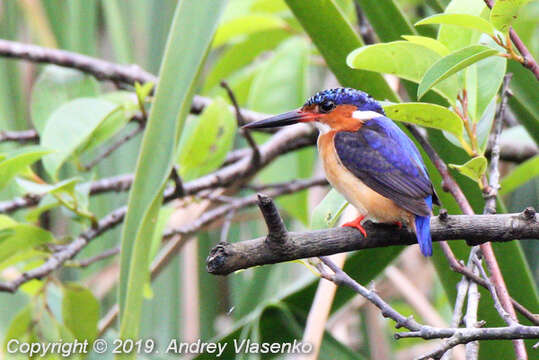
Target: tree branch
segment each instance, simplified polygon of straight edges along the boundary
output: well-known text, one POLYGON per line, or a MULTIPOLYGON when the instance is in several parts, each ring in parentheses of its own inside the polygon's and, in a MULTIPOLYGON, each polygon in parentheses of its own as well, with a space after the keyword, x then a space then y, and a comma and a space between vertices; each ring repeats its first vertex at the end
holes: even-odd
MULTIPOLYGON (((211 250, 207 260, 207 269, 211 274, 225 275, 237 270, 262 265, 356 250, 389 246, 417 244, 416 236, 405 229, 398 230, 395 226, 366 222, 364 226, 369 235, 365 239, 358 231, 348 228, 337 228, 299 233, 291 232, 287 233, 287 240, 282 242, 280 250, 275 252, 268 243, 267 237, 240 242, 219 244, 211 250)), ((431 233, 433 241, 465 239, 480 242, 494 241, 502 242, 520 238, 528 238, 539 239, 539 217, 536 213, 530 218, 525 212, 517 214, 489 215, 452 215, 442 219, 434 216, 431 220, 431 233)))
MULTIPOLYGON (((152 82, 157 84, 157 77, 141 68, 137 65, 123 65, 114 63, 69 51, 48 48, 35 45, 0 39, 0 56, 21 59, 37 63, 46 63, 75 69, 89 74, 100 80, 105 80, 132 85, 136 82, 143 83, 152 82)), ((208 98, 195 95, 191 107, 191 112, 195 114, 199 113, 213 101, 208 98)), ((248 110, 242 109, 241 111, 242 117, 245 121, 250 122, 260 120, 267 117, 267 115, 248 110)), ((234 111, 233 106, 230 111, 234 111)))

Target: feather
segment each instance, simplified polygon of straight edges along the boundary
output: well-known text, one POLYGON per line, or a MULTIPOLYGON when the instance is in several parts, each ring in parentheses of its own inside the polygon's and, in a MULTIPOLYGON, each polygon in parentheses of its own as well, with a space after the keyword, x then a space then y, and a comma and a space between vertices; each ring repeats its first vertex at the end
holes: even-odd
POLYGON ((415 215, 427 217, 431 215, 431 206, 424 199, 435 196, 433 188, 418 150, 413 143, 390 119, 381 116, 366 122, 358 131, 341 131, 336 133, 334 138, 335 148, 340 160, 345 167, 372 189, 383 196, 392 200, 399 206, 415 215))

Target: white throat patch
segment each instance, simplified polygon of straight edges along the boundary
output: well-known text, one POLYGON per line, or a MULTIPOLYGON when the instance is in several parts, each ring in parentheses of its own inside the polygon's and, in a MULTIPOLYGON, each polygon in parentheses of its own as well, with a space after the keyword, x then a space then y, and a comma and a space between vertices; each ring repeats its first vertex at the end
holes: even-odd
POLYGON ((374 118, 384 116, 374 111, 363 111, 357 110, 352 113, 352 117, 356 118, 354 119, 363 120, 361 121, 369 120, 374 118))
POLYGON ((327 124, 321 122, 315 121, 314 120, 314 124, 319 131, 320 135, 322 135, 328 133, 331 129, 331 127, 327 124))

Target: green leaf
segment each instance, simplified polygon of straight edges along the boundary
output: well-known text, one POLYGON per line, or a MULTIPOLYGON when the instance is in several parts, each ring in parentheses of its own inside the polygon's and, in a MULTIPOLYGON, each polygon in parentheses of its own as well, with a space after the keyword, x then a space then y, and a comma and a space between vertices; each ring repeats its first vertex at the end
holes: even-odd
POLYGON ((274 29, 272 30, 255 33, 251 35, 243 41, 229 47, 217 60, 206 77, 203 92, 206 93, 224 79, 226 79, 234 73, 243 68, 257 58, 261 53, 272 49, 291 34, 281 29, 274 29))
POLYGON ((216 2, 212 0, 199 0, 197 1, 182 1, 177 4, 169 34, 159 75, 160 80, 156 89, 154 100, 144 134, 128 202, 128 209, 122 232, 119 294, 120 320, 120 337, 124 339, 134 339, 138 337, 143 296, 142 289, 148 278, 149 255, 151 244, 149 240, 153 236, 159 211, 162 201, 162 195, 171 171, 179 138, 183 128, 185 117, 189 110, 197 77, 200 72, 210 46, 224 2, 216 2))
POLYGON ((477 30, 490 35, 494 35, 494 28, 491 23, 484 19, 478 16, 466 14, 437 14, 432 16, 425 18, 417 22, 415 26, 421 25, 432 24, 438 24, 455 25, 471 29, 477 30))
MULTIPOLYGON (((489 105, 496 96, 502 83, 506 71, 507 59, 499 56, 492 56, 468 67, 465 72, 465 87, 467 91, 468 105, 468 112, 473 122, 478 122, 489 105)), ((503 51, 488 35, 482 35, 480 39, 481 43, 503 51)))
POLYGON ((312 213, 311 218, 311 222, 310 229, 324 229, 333 227, 348 204, 346 200, 339 192, 334 189, 333 188, 315 208, 312 213))
POLYGON ((434 51, 441 56, 445 56, 450 53, 448 48, 442 43, 438 40, 429 37, 410 35, 404 35, 401 37, 408 41, 428 48, 434 51))
POLYGON ((273 29, 284 28, 286 27, 286 22, 277 16, 269 14, 250 14, 242 16, 227 21, 220 25, 215 35, 212 47, 216 48, 228 42, 236 37, 243 35, 247 35, 262 31, 273 29))
POLYGON ((523 5, 527 4, 531 0, 497 0, 491 10, 490 15, 490 22, 499 30, 503 32, 508 32, 510 27, 517 18, 518 20, 519 11, 523 5))
POLYGON ((237 123, 235 117, 230 111, 227 103, 221 98, 217 98, 207 107, 199 117, 192 119, 194 128, 185 141, 180 141, 177 164, 179 165, 179 172, 183 180, 188 181, 199 177, 213 171, 219 167, 232 147, 234 140, 237 127, 237 123))
MULTIPOLYGON (((347 58, 347 63, 350 67, 365 70, 395 75, 407 80, 418 82, 422 79, 427 70, 434 64, 442 58, 434 51, 425 46, 407 41, 394 41, 394 42, 370 45, 359 48, 350 53, 347 58)), ((452 104, 456 103, 455 102, 459 87, 457 79, 450 78, 439 83, 434 89, 438 93, 446 98, 452 104)))
POLYGON ((449 164, 449 167, 458 170, 462 174, 478 182, 480 181, 481 177, 485 172, 487 167, 487 159, 483 156, 478 156, 473 158, 464 164, 462 165, 449 164))
POLYGON ((97 335, 98 331, 97 327, 100 314, 100 307, 99 302, 94 296, 91 291, 82 285, 77 283, 68 283, 63 286, 62 309, 62 318, 65 325, 71 332, 78 341, 83 342, 86 340, 91 344, 97 335))
POLYGON ((375 98, 396 101, 397 97, 388 85, 381 75, 372 73, 368 71, 357 71, 349 68, 346 63, 346 56, 352 51, 364 45, 355 30, 333 0, 285 0, 288 5, 324 58, 330 70, 334 73, 341 85, 363 90, 375 98))
POLYGON ((106 100, 90 98, 79 98, 63 105, 53 113, 44 130, 41 140, 41 145, 48 148, 57 150, 56 152, 47 156, 43 159, 43 163, 46 170, 53 179, 57 178, 59 170, 63 163, 79 149, 79 147, 86 145, 91 138, 93 134, 108 116, 119 107, 115 104, 106 100))
POLYGON ((442 58, 435 63, 427 70, 419 84, 418 91, 418 98, 420 98, 435 85, 441 81, 447 78, 470 65, 488 57, 492 56, 498 53, 498 51, 489 47, 481 45, 473 45, 462 49, 442 58))
POLYGON ((503 178, 500 184, 501 188, 499 192, 500 195, 504 195, 508 194, 512 192, 522 185, 534 178, 539 176, 539 156, 535 156, 519 165, 507 175, 503 178))
POLYGON ((146 99, 150 94, 153 89, 155 84, 152 82, 148 82, 142 85, 140 83, 136 82, 135 83, 135 90, 139 103, 140 104, 144 104, 144 103, 146 99))
POLYGON ((32 91, 30 107, 32 122, 38 133, 42 135, 48 121, 52 113, 63 104, 75 98, 96 96, 99 92, 99 84, 94 78, 76 70, 60 67, 53 65, 46 65, 34 85, 32 91))
POLYGON ((434 128, 447 131, 453 134, 457 137, 461 137, 464 129, 462 119, 452 111, 442 106, 428 103, 401 103, 392 105, 384 106, 384 109, 388 117, 394 120, 415 124, 426 127, 434 128))
POLYGON ((4 188, 16 175, 27 172, 29 166, 40 159, 47 154, 51 153, 51 151, 39 146, 27 146, 15 150, 8 154, 6 158, 2 162, 0 159, 0 189, 4 188))
MULTIPOLYGON (((438 36, 438 40, 445 44, 450 51, 455 51, 475 43, 481 34, 479 31, 454 25, 447 24, 443 24, 439 26, 438 36)), ((445 9, 444 14, 466 14, 476 16, 480 16, 488 10, 483 0, 452 0, 445 9)))
POLYGON ((40 245, 54 242, 55 240, 52 234, 48 231, 33 225, 16 223, 7 224, 3 215, 0 224, 0 263, 20 252, 22 252, 40 245))

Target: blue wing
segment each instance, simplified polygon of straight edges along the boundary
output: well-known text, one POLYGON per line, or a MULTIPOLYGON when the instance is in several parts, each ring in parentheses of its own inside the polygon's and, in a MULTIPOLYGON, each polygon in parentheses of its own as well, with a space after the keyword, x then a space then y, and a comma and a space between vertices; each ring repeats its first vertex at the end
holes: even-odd
POLYGON ((356 132, 337 132, 334 140, 337 153, 344 166, 368 186, 383 196, 392 200, 399 206, 418 216, 431 216, 431 206, 424 200, 431 195, 436 202, 436 196, 419 152, 413 143, 389 118, 379 117, 368 121, 356 132))

